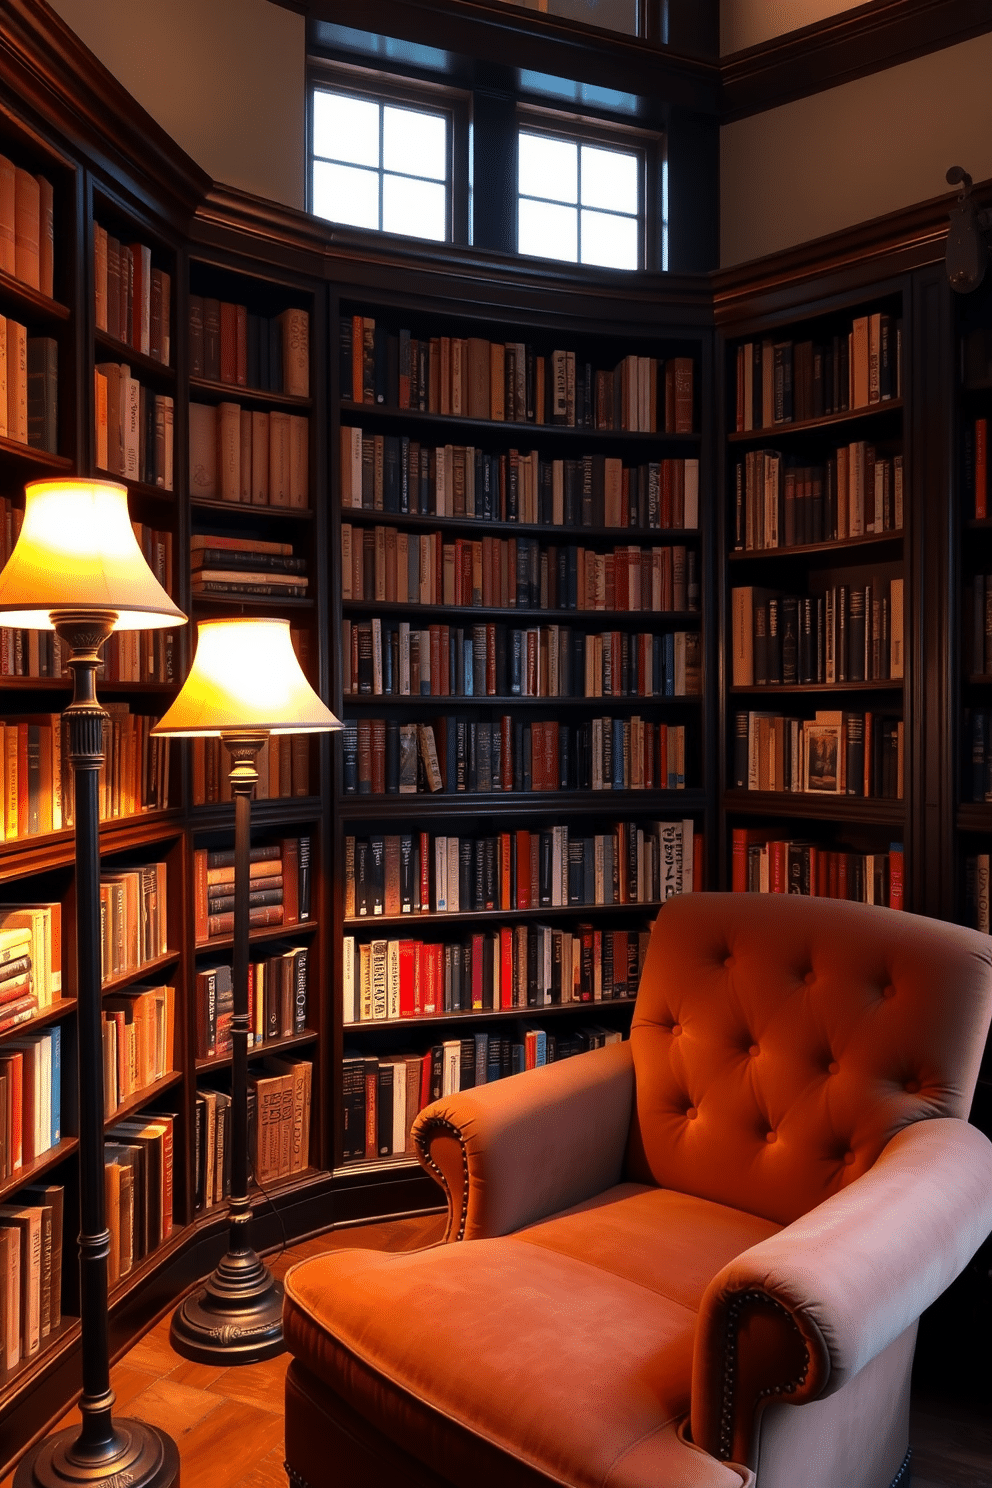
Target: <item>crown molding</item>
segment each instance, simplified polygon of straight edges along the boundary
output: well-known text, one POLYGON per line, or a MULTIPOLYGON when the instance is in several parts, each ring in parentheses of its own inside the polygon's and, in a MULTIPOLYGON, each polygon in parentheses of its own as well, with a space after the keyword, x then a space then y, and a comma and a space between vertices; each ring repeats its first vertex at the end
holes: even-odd
POLYGON ((18 99, 19 110, 27 113, 42 137, 53 129, 119 191, 123 189, 142 210, 182 228, 211 184, 210 178, 145 111, 44 0, 3 0, 3 25, 0 29, 0 90, 18 99))

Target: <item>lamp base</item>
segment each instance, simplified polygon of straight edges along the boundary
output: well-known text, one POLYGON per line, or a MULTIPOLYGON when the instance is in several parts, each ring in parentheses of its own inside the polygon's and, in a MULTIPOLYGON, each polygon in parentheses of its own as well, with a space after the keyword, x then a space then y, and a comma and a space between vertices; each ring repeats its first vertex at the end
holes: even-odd
POLYGON ((169 1343, 183 1357, 199 1362, 228 1366, 259 1362, 276 1356, 285 1350, 282 1328, 283 1289, 252 1249, 236 1252, 229 1251, 206 1283, 185 1299, 172 1316, 169 1343))
POLYGON ((114 1437, 107 1446, 92 1453, 78 1449, 81 1443, 80 1426, 74 1426, 44 1439, 21 1461, 14 1475, 14 1488, 97 1488, 101 1485, 116 1488, 124 1484, 129 1488, 178 1488, 180 1473, 179 1453, 174 1441, 156 1427, 131 1419, 114 1420, 114 1437))

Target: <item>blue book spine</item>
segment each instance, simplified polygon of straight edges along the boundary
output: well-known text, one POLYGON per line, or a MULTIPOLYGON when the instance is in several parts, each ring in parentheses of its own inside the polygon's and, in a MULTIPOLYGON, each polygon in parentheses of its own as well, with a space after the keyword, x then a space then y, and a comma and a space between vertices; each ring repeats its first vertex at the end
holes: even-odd
POLYGON ((462 661, 462 694, 467 697, 473 696, 474 669, 474 649, 471 634, 461 637, 462 661))
POLYGON ((50 1146, 56 1146, 61 1140, 61 1026, 55 1025, 49 1032, 51 1048, 51 1135, 50 1146))
POLYGON ((492 1083, 500 1079, 501 1075, 500 1052, 501 1042, 497 1037, 488 1038, 488 1059, 486 1073, 487 1083, 492 1083))
POLYGON ((537 1067, 546 1064, 547 1060, 547 1037, 546 1030, 539 1028, 536 1032, 535 1063, 537 1067))
POLYGON ((456 629, 449 629, 449 636, 447 650, 446 664, 448 669, 448 687, 449 695, 458 695, 458 654, 457 637, 462 633, 456 629))
POLYGON ((613 718, 612 723, 612 790, 622 790, 628 787, 628 783, 625 777, 624 748, 624 739, 625 727, 624 720, 620 718, 613 718))
POLYGON ((475 1048, 475 1082, 476 1086, 487 1083, 489 1078, 489 1037, 487 1033, 483 1032, 474 1034, 475 1048))
POLYGON ((345 794, 358 794, 358 725, 356 720, 345 720, 343 732, 343 754, 342 758, 343 776, 343 790, 345 794))
POLYGON ((513 629, 510 633, 510 657, 509 676, 510 696, 521 696, 522 689, 523 631, 513 629))
POLYGON ((525 1048, 523 1044, 515 1043, 511 1046, 511 1074, 523 1073, 526 1067, 525 1056, 525 1048))

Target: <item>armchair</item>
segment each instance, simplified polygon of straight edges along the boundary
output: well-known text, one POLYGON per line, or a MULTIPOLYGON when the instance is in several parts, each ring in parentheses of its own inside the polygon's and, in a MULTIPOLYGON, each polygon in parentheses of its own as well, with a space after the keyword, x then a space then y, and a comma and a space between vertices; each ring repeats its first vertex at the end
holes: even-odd
POLYGON ((966 1122, 992 1006, 990 941, 969 930, 875 907, 795 897, 694 894, 670 901, 656 919, 628 1042, 435 1102, 416 1121, 418 1155, 448 1196, 446 1242, 420 1253, 333 1252, 297 1265, 286 1276, 285 1335, 294 1357, 286 1381, 286 1442, 291 1481, 311 1488, 359 1480, 368 1488, 528 1488, 555 1483, 573 1488, 887 1488, 908 1483, 908 1389, 918 1319, 992 1231, 992 1143, 966 1122))

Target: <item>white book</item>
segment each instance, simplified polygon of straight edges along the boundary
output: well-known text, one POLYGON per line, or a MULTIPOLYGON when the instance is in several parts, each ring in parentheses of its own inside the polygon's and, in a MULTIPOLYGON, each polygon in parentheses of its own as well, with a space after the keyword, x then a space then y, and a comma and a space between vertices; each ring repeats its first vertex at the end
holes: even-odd
POLYGON ((373 673, 373 695, 382 695, 383 691, 382 625, 380 617, 374 617, 371 622, 373 673))
POLYGON ((448 837, 447 842, 447 860, 448 900, 449 912, 458 914, 460 905, 459 898, 459 861, 460 841, 459 837, 448 837))
POLYGON ((124 432, 124 474, 127 479, 137 481, 140 477, 139 455, 140 441, 140 386, 137 379, 128 375, 121 378, 121 388, 124 401, 122 424, 124 432))
POLYGON ((660 864, 660 899, 664 901, 680 892, 681 884, 682 836, 683 822, 664 822, 659 824, 660 864))
POLYGON ((393 1067, 393 1100, 392 1155, 399 1155, 405 1152, 408 1125, 406 1107, 406 1063, 402 1060, 389 1061, 393 1067))
POLYGON ((442 1094, 446 1096, 456 1093, 460 1090, 460 1062, 461 1046, 459 1040, 446 1040, 443 1045, 443 1075, 442 1094))
POLYGON ((399 625, 399 694, 407 697, 410 693, 410 627, 408 621, 401 621, 399 625))

